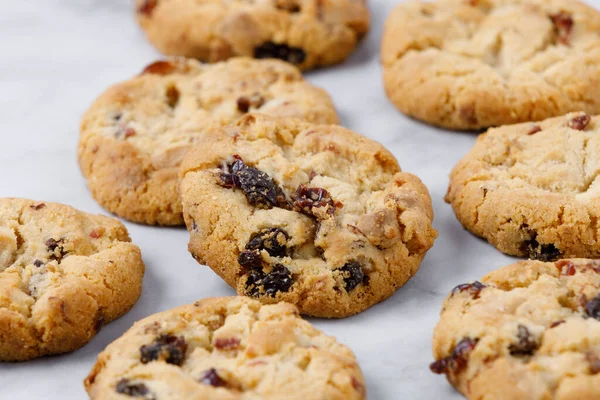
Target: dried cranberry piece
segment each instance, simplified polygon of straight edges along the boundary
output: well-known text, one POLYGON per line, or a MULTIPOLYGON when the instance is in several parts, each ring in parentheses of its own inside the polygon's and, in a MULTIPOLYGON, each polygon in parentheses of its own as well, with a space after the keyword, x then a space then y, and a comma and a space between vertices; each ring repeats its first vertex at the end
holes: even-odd
POLYGON ((586 303, 584 308, 587 316, 596 319, 600 321, 600 294, 599 294, 591 300, 586 303))
POLYGON ((529 130, 531 131, 528 131, 527 135, 533 135, 543 130, 542 129, 539 125, 535 125, 529 130))
POLYGON ((45 208, 47 206, 43 203, 41 203, 34 205, 30 205, 30 208, 37 211, 38 210, 45 208))
POLYGON ((163 360, 167 363, 180 366, 184 362, 185 353, 187 349, 187 345, 184 338, 171 335, 162 334, 151 344, 140 347, 141 361, 144 364, 157 360, 163 360))
POLYGON ((132 383, 127 379, 122 378, 117 384, 116 388, 116 392, 127 396, 145 398, 143 399, 151 400, 155 399, 155 395, 151 394, 146 385, 142 383, 132 383))
POLYGON ((550 328, 554 328, 566 322, 565 320, 558 320, 560 321, 556 321, 552 323, 551 322, 550 328))
POLYGON ((178 69, 176 64, 169 61, 160 60, 162 61, 157 61, 145 67, 141 74, 169 75, 178 69))
POLYGON ((459 285, 454 288, 451 293, 454 294, 467 291, 475 299, 479 298, 480 292, 488 286, 478 281, 474 281, 473 283, 467 283, 459 285))
POLYGON ((347 292, 351 291, 363 282, 365 275, 361 265, 356 261, 347 262, 340 270, 343 272, 344 285, 347 292))
POLYGON ((590 115, 584 114, 579 116, 575 117, 568 122, 567 125, 570 128, 577 130, 583 131, 587 127, 591 120, 591 119, 590 115))
POLYGON ((516 356, 525 356, 532 355, 536 351, 539 346, 538 341, 531 334, 527 327, 523 325, 519 324, 518 329, 517 336, 518 342, 514 343, 509 346, 509 351, 511 355, 516 356))
POLYGON ((214 346, 217 348, 223 350, 235 349, 239 347, 240 343, 240 339, 233 337, 231 338, 216 338, 214 346))
POLYGON ((259 59, 268 58, 277 58, 297 65, 302 63, 306 59, 306 54, 303 49, 296 47, 292 47, 285 44, 279 44, 269 41, 268 41, 255 48, 254 53, 254 57, 259 59))
POLYGON ((247 250, 239 253, 238 259, 238 263, 243 267, 251 269, 260 269, 262 266, 262 256, 258 250, 247 250))
POLYGON ((573 19, 571 14, 567 12, 562 11, 555 14, 549 15, 554 25, 557 36, 558 41, 563 44, 568 45, 569 43, 569 37, 572 31, 574 23, 573 19))
POLYGON ((297 189, 293 204, 294 210, 319 219, 332 216, 335 212, 336 208, 342 208, 342 203, 334 201, 328 191, 322 188, 316 188, 300 185, 297 189))
POLYGON ((523 243, 522 247, 522 251, 526 252, 529 258, 537 260, 546 262, 553 261, 560 258, 561 254, 560 250, 556 248, 554 244, 540 244, 535 238, 535 237, 523 243))
POLYGON ((158 0, 144 0, 142 4, 140 5, 138 9, 138 13, 150 16, 155 7, 157 6, 158 0))
POLYGON ((284 230, 280 228, 269 228, 261 231, 257 234, 254 234, 246 246, 246 250, 266 250, 269 255, 276 257, 283 257, 287 255, 288 249, 286 245, 290 238, 289 234, 284 230))
POLYGON ((473 339, 466 337, 457 344, 452 352, 449 356, 434 362, 430 365, 430 370, 436 374, 449 373, 458 373, 466 367, 470 353, 475 347, 479 339, 473 339))
POLYGON ((212 369, 207 370, 200 379, 201 383, 215 387, 225 387, 227 386, 227 382, 223 379, 222 379, 214 368, 210 368, 212 369))
POLYGON ((555 264, 562 276, 563 275, 571 276, 575 275, 576 271, 577 271, 576 267, 574 263, 568 260, 560 260, 555 263, 555 264))
POLYGON ((261 271, 251 270, 246 282, 247 292, 252 296, 259 296, 261 293, 261 287, 262 287, 264 294, 274 297, 278 291, 287 292, 293 284, 293 278, 291 272, 284 266, 280 264, 276 264, 272 270, 272 271, 266 274, 261 271))

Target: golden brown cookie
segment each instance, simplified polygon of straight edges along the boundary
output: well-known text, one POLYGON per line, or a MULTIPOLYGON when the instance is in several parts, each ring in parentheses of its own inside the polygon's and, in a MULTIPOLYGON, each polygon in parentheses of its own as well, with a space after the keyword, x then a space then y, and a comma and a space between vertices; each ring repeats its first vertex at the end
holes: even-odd
POLYGON ((137 19, 152 44, 165 54, 197 58, 207 62, 215 62, 238 56, 261 58, 278 58, 306 69, 338 63, 346 59, 369 29, 369 13, 364 0, 166 0, 136 0, 137 19))
POLYGON ((333 104, 326 93, 304 81, 299 71, 291 65, 275 60, 236 59, 213 65, 204 65, 194 60, 173 59, 154 63, 147 67, 141 75, 112 87, 99 97, 83 117, 79 147, 80 164, 94 198, 105 208, 121 217, 140 223, 166 225, 182 225, 183 221, 177 187, 177 174, 179 165, 186 151, 205 134, 222 125, 233 122, 250 110, 273 115, 296 117, 319 123, 338 123, 333 104))
POLYGON ((457 286, 444 302, 439 323, 434 331, 433 350, 436 361, 430 366, 433 372, 446 374, 450 383, 469 399, 520 400, 579 400, 600 398, 600 262, 586 259, 568 259, 551 263, 524 261, 501 268, 485 276, 481 281, 457 286))
POLYGON ((84 213, 65 205, 21 199, 2 198, 0 202, 0 361, 23 361, 46 355, 72 351, 86 344, 103 326, 124 314, 135 304, 141 292, 144 267, 139 248, 131 243, 126 228, 117 220, 103 216, 84 213))
POLYGON ((390 15, 386 23, 381 52, 386 92, 394 105, 407 115, 438 126, 454 129, 477 129, 506 124, 545 119, 575 111, 585 111, 591 114, 600 113, 600 12, 577 0, 438 0, 431 2, 411 1, 400 4, 390 15))
POLYGON ((236 124, 222 129, 191 150, 181 165, 181 192, 185 218, 190 235, 189 250, 198 261, 209 266, 240 294, 252 296, 266 303, 286 301, 297 305, 303 314, 325 317, 343 317, 360 312, 387 298, 415 274, 427 250, 432 246, 437 233, 432 227, 433 212, 428 191, 418 178, 401 170, 395 158, 380 144, 337 125, 314 125, 295 119, 276 118, 259 115, 248 115, 236 124))
POLYGON ((193 304, 153 315, 138 322, 120 338, 111 344, 101 353, 95 366, 84 383, 91 399, 98 400, 137 398, 149 399, 192 400, 366 400, 365 385, 359 366, 352 351, 318 330, 298 316, 298 310, 290 304, 262 305, 257 301, 243 297, 208 298, 193 304))

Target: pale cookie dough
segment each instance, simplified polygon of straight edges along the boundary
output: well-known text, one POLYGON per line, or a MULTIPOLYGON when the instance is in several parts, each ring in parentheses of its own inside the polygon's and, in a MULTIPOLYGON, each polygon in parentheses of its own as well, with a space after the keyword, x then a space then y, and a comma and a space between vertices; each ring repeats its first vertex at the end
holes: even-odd
POLYGON ((339 63, 346 59, 369 29, 369 14, 365 0, 135 0, 137 20, 152 44, 164 54, 197 58, 207 62, 215 62, 238 56, 262 58, 278 58, 306 69, 339 63))
POLYGON ((257 301, 242 297, 204 299, 194 304, 153 315, 138 322, 120 338, 110 344, 102 354, 84 384, 92 400, 112 400, 134 398, 159 400, 366 400, 365 384, 360 368, 352 351, 318 330, 298 316, 298 310, 290 304, 262 305, 257 301))
POLYGON ((144 267, 139 248, 131 243, 126 228, 117 220, 103 216, 87 214, 65 205, 21 199, 1 198, 0 203, 0 361, 23 361, 46 355, 72 351, 86 344, 103 326, 124 314, 135 304, 141 292, 144 267))
POLYGON ((573 257, 600 258, 600 243, 598 239, 600 208, 600 118, 581 113, 573 113, 565 116, 546 120, 538 123, 525 123, 492 129, 479 137, 474 147, 456 166, 450 175, 450 184, 446 199, 452 206, 459 221, 471 232, 486 239, 504 253, 547 261, 558 258, 573 257))
POLYGON ((477 129, 506 124, 545 119, 575 111, 585 111, 591 114, 600 113, 600 12, 576 0, 439 0, 431 2, 410 1, 399 5, 394 9, 386 22, 381 51, 386 92, 394 105, 405 114, 432 124, 451 129, 477 129))
POLYGON ((296 117, 319 123, 337 123, 338 119, 333 105, 327 93, 303 80, 299 71, 291 65, 275 60, 237 59, 213 65, 204 65, 194 60, 172 59, 149 65, 141 75, 112 87, 99 97, 83 117, 79 147, 79 162, 93 196, 103 207, 121 217, 140 223, 166 225, 183 225, 183 221, 177 187, 177 173, 180 162, 188 148, 199 141, 203 135, 222 125, 233 122, 250 110, 272 115, 296 117))
POLYGON ((190 235, 189 250, 198 261, 209 266, 240 294, 250 295, 268 304, 283 300, 297 305, 303 314, 325 317, 343 317, 360 312, 387 298, 415 274, 426 252, 432 246, 437 233, 432 227, 433 212, 428 191, 418 178, 401 170, 395 158, 382 145, 337 125, 314 125, 298 120, 249 115, 236 124, 223 129, 189 152, 181 166, 181 192, 186 222, 190 235))
POLYGON ((600 399, 600 262, 587 259, 571 259, 548 263, 533 261, 524 261, 501 268, 485 276, 481 281, 457 286, 444 302, 439 323, 435 329, 433 341, 433 351, 436 361, 430 366, 433 372, 446 374, 450 383, 469 399, 512 400, 585 400, 600 399))

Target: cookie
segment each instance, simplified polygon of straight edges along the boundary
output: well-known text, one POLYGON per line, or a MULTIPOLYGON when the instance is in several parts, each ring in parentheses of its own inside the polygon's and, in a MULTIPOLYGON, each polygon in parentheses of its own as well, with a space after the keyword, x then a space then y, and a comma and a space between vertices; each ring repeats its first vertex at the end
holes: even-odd
POLYGON ((439 0, 432 2, 412 1, 400 4, 392 11, 386 23, 381 50, 385 88, 389 99, 403 113, 428 123, 447 128, 470 130, 515 123, 540 120, 576 111, 585 111, 591 114, 600 113, 600 12, 576 0, 439 0))
POLYGON ((295 67, 277 60, 237 59, 213 65, 204 65, 194 60, 173 59, 150 64, 141 75, 112 87, 99 97, 83 117, 79 147, 79 161, 93 196, 103 207, 119 216, 138 223, 165 225, 183 225, 182 211, 177 190, 178 167, 185 152, 206 133, 222 125, 233 122, 246 113, 252 111, 281 116, 292 116, 320 123, 338 123, 337 115, 329 96, 322 90, 307 83, 295 67))
POLYGON ((486 239, 504 253, 547 261, 570 257, 600 258, 600 249, 598 219, 600 215, 600 158, 600 118, 581 113, 573 113, 565 116, 546 120, 538 123, 525 123, 492 129, 479 137, 474 147, 455 167, 450 176, 450 184, 446 199, 452 206, 459 221, 471 232, 486 239))
POLYGON ((357 313, 389 297, 415 273, 427 250, 432 246, 437 233, 432 227, 433 212, 428 191, 418 178, 401 170, 395 158, 382 145, 337 125, 316 125, 297 120, 249 114, 235 125, 226 127, 189 152, 182 164, 180 186, 186 224, 190 233, 189 250, 198 261, 209 266, 240 294, 251 296, 265 303, 286 301, 298 306, 301 313, 321 317, 343 317, 357 313))
POLYGON ((153 315, 138 322, 120 338, 108 346, 84 382, 91 399, 125 399, 129 397, 149 399, 279 400, 366 399, 365 383, 357 361, 351 350, 337 342, 335 338, 327 336, 299 317, 297 308, 289 304, 262 305, 258 301, 243 297, 224 297, 207 299, 185 306, 153 315))
POLYGON ((0 203, 0 361, 23 361, 46 355, 63 353, 75 350, 86 344, 105 324, 116 319, 133 307, 140 295, 144 268, 139 248, 131 243, 126 228, 117 220, 103 216, 84 213, 66 205, 21 199, 1 198, 0 203))
POLYGON ((207 62, 215 62, 238 56, 261 58, 277 58, 294 64, 302 69, 306 69, 339 63, 346 59, 369 29, 369 13, 364 0, 261 0, 257 1, 237 0, 136 0, 137 20, 152 44, 164 54, 191 57, 207 62))
POLYGON ((535 261, 522 261, 493 271, 481 280, 457 286, 445 301, 433 340, 433 351, 436 361, 430 366, 433 372, 447 375, 449 382, 469 399, 519 400, 600 399, 600 262, 587 259, 566 259, 554 263, 535 261))

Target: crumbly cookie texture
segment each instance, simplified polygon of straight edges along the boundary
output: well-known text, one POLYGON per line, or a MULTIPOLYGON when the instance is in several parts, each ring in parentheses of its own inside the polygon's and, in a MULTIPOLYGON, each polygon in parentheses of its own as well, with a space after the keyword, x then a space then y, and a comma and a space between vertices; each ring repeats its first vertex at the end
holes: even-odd
POLYGON ((381 145, 351 131, 335 125, 315 125, 298 120, 249 115, 236 124, 223 129, 189 152, 181 167, 181 193, 187 227, 190 232, 189 250, 198 261, 209 266, 240 294, 249 295, 269 304, 282 300, 297 305, 303 314, 325 317, 342 317, 357 313, 389 297, 413 275, 438 233, 431 226, 433 214, 428 190, 415 175, 401 171, 395 158, 381 145))
POLYGON ((302 69, 306 69, 338 63, 346 59, 369 29, 369 13, 364 0, 175 0, 136 0, 137 20, 152 44, 164 54, 191 57, 207 62, 215 62, 238 56, 261 58, 278 58, 296 65, 302 69))
POLYGON ((568 400, 600 398, 600 262, 587 259, 567 259, 552 263, 536 261, 522 261, 499 269, 485 276, 483 280, 457 286, 444 302, 440 321, 435 330, 433 341, 433 351, 436 361, 431 366, 432 371, 446 374, 450 383, 469 399, 522 400, 568 400))
POLYGON ((573 113, 537 123, 525 123, 492 129, 479 137, 474 147, 456 166, 450 175, 450 184, 446 199, 452 206, 459 221, 471 232, 486 239, 504 253, 547 261, 559 258, 572 257, 600 258, 600 243, 598 239, 598 218, 600 214, 600 158, 600 118, 581 113, 573 113))
POLYGON ((295 67, 277 60, 255 60, 241 58, 213 65, 204 65, 194 60, 174 59, 159 61, 148 66, 141 75, 112 87, 99 97, 83 117, 79 147, 79 162, 93 196, 106 209, 122 217, 138 223, 166 225, 180 225, 184 223, 177 188, 178 168, 185 152, 205 134, 222 125, 233 122, 248 112, 255 111, 271 115, 295 117, 318 123, 337 123, 338 119, 333 105, 326 92, 307 83, 295 67))
POLYGON ((454 129, 477 129, 506 124, 540 120, 576 111, 585 111, 592 114, 600 113, 600 12, 576 0, 438 0, 431 2, 412 1, 398 5, 392 12, 386 22, 381 51, 386 92, 393 104, 401 111, 410 116, 438 126, 454 129))
POLYGON ((72 351, 86 344, 103 326, 124 314, 132 307, 140 296, 144 269, 139 248, 131 243, 126 228, 118 221, 112 218, 84 213, 66 205, 21 199, 1 198, 0 203, 0 361, 23 361, 46 355, 72 351))
POLYGON ((99 400, 137 398, 157 400, 211 400, 282 400, 358 400, 366 398, 365 383, 357 361, 351 350, 337 342, 333 337, 327 336, 299 317, 297 308, 289 304, 263 305, 257 301, 244 297, 206 299, 193 304, 153 315, 138 322, 120 338, 111 344, 99 355, 97 363, 85 381, 86 388, 91 398, 99 400))

